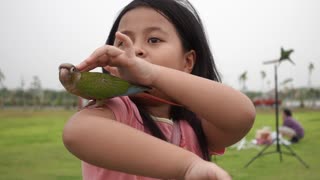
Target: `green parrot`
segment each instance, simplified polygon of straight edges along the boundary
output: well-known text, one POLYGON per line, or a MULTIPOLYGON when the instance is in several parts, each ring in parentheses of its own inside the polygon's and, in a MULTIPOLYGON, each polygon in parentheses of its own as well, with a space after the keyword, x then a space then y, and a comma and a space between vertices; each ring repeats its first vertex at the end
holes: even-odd
POLYGON ((109 74, 96 72, 81 72, 73 65, 68 63, 64 63, 59 66, 59 79, 61 83, 68 92, 86 99, 93 100, 97 100, 97 101, 106 99, 118 96, 125 96, 139 93, 144 92, 150 90, 150 88, 144 86, 136 85, 130 83, 117 77, 113 76, 109 74))

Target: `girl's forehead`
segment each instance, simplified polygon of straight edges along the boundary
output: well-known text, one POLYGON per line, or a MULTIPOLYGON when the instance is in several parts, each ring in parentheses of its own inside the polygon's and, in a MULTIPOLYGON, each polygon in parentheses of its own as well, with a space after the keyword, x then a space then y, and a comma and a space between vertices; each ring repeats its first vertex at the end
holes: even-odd
POLYGON ((152 24, 160 26, 165 25, 172 24, 165 16, 158 11, 149 7, 147 7, 141 6, 143 7, 138 7, 128 11, 122 17, 119 24, 119 28, 129 26, 136 26, 140 24, 152 24))

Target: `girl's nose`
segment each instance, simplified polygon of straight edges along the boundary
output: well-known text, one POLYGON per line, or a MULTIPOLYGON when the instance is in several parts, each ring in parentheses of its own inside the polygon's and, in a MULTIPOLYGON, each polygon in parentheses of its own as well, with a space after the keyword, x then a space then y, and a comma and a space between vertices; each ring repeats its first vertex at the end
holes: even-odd
POLYGON ((135 55, 138 57, 144 57, 146 54, 145 50, 140 46, 135 46, 135 55))
POLYGON ((136 56, 141 57, 145 56, 143 55, 145 54, 141 51, 137 52, 136 51, 136 56))

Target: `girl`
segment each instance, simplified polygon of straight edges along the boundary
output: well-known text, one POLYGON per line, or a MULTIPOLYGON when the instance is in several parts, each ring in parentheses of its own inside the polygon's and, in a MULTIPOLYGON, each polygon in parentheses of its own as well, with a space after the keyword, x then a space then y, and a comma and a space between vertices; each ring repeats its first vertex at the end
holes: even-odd
POLYGON ((251 129, 255 116, 255 110, 250 100, 243 94, 221 83, 205 35, 201 21, 191 4, 184 0, 134 0, 125 7, 119 15, 112 28, 106 44, 95 51, 92 55, 77 66, 80 71, 88 71, 97 67, 103 67, 105 71, 134 83, 151 87, 148 93, 172 103, 165 103, 151 99, 142 94, 129 97, 118 97, 105 101, 104 105, 99 107, 89 106, 76 113, 66 124, 63 133, 63 140, 68 150, 83 161, 83 176, 85 180, 93 179, 97 180, 108 179, 134 180, 141 179, 147 180, 158 179, 230 179, 229 175, 222 169, 213 163, 208 162, 212 153, 223 153, 224 148, 238 141, 251 129))

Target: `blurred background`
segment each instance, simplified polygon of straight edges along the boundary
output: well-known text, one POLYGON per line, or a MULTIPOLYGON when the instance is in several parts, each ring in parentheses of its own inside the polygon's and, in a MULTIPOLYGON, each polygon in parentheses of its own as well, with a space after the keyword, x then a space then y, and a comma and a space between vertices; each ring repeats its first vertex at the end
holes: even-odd
MULTIPOLYGON (((104 44, 115 17, 129 0, 112 1, 98 0, 91 1, 79 0, 57 1, 39 0, 5 0, 0 2, 0 133, 0 179, 81 179, 80 162, 64 148, 61 139, 61 133, 65 122, 77 109, 79 102, 77 97, 66 92, 58 79, 58 65, 66 62, 74 64, 80 63, 96 49, 104 44)), ((306 138, 300 143, 292 146, 312 168, 306 169, 294 158, 284 156, 285 161, 280 163, 277 154, 256 160, 247 170, 242 166, 261 150, 261 146, 239 150, 231 147, 224 156, 213 158, 214 161, 229 171, 235 179, 319 179, 320 175, 315 169, 320 168, 320 159, 315 151, 320 148, 319 140, 320 114, 320 11, 319 13, 320 1, 314 0, 303 1, 297 0, 263 0, 259 1, 247 0, 204 1, 198 0, 190 0, 197 10, 204 24, 217 66, 222 78, 222 82, 241 91, 251 98, 257 109, 256 123, 245 139, 254 139, 256 130, 269 125, 274 131, 275 117, 274 66, 264 65, 263 62, 280 58, 281 47, 294 50, 290 57, 295 62, 295 66, 287 61, 280 64, 278 74, 279 106, 293 109, 297 117, 306 129, 306 138), (284 173, 289 168, 291 173, 284 173)))
MULTIPOLYGON (((262 62, 279 58, 281 46, 285 49, 295 49, 290 58, 295 62, 295 66, 289 63, 282 63, 279 69, 279 86, 284 98, 291 97, 292 105, 297 106, 297 101, 307 101, 303 104, 309 106, 310 102, 306 99, 316 100, 314 96, 319 95, 320 79, 320 37, 318 33, 320 29, 319 12, 320 2, 313 0, 304 1, 294 0, 285 0, 279 1, 273 0, 256 2, 251 0, 234 1, 210 1, 210 5, 206 2, 198 0, 191 0, 203 21, 218 69, 222 77, 222 82, 245 92, 252 98, 268 96, 274 87, 273 66, 264 66, 262 62)), ((0 18, 2 25, 0 31, 0 71, 1 105, 12 105, 31 104, 30 100, 37 96, 39 104, 47 106, 61 105, 59 97, 63 96, 63 88, 58 79, 58 67, 61 63, 68 62, 74 64, 78 64, 87 57, 97 48, 104 44, 111 26, 117 14, 129 0, 113 2, 98 0, 94 1, 74 0, 67 1, 13 0, 0 2, 0 18)), ((319 102, 312 102, 312 106, 319 106, 319 102)), ((66 98, 61 98, 70 103, 66 98)))

